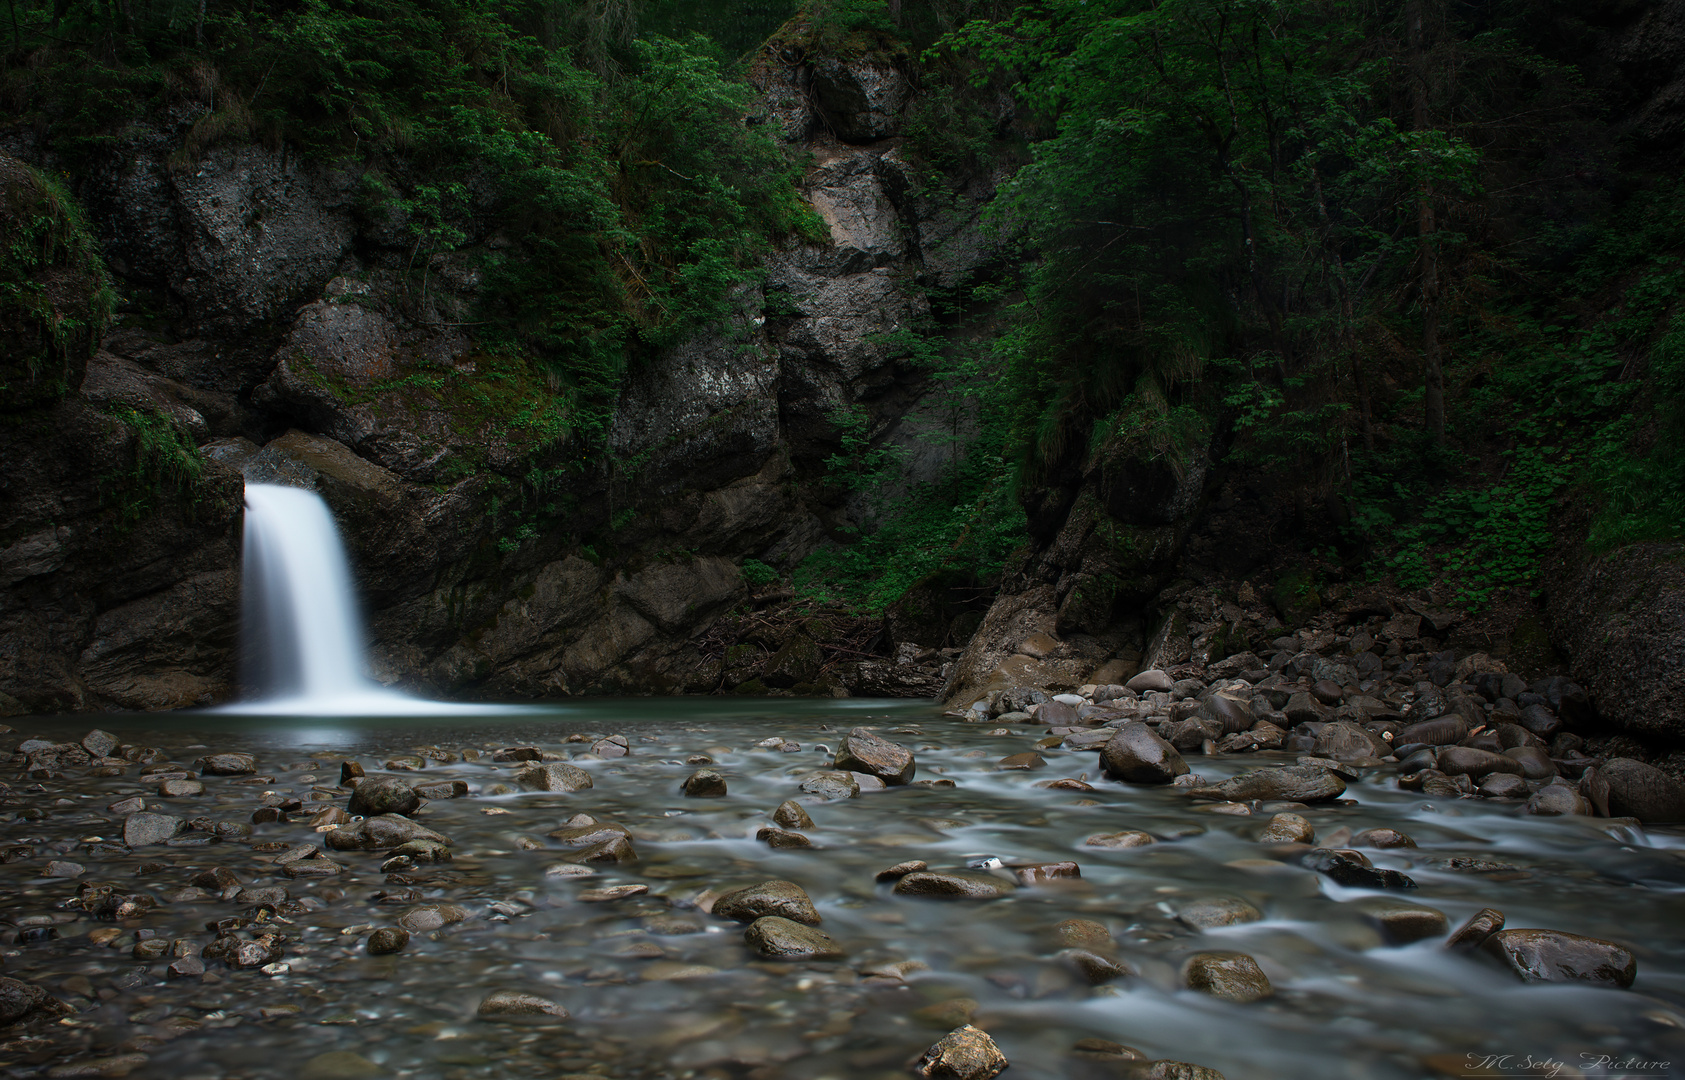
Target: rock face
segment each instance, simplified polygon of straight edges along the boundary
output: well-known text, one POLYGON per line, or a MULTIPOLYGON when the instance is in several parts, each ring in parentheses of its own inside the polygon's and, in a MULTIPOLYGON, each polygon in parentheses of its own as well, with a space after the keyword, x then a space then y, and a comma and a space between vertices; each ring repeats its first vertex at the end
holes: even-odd
MULTIPOLYGON (((482 402, 484 387, 514 386, 535 375, 486 355, 472 326, 480 285, 471 261, 494 244, 496 221, 472 219, 464 251, 436 261, 426 313, 416 313, 405 274, 414 242, 404 221, 355 211, 358 176, 278 149, 231 139, 178 168, 179 133, 135 124, 76 183, 120 291, 166 289, 173 301, 158 325, 119 324, 103 341, 79 341, 59 391, 16 403, 18 422, 0 426, 0 456, 10 464, 0 504, 0 713, 171 708, 222 701, 235 694, 242 478, 314 488, 339 520, 363 592, 376 676, 435 697, 526 698, 600 691, 705 692, 722 688, 727 665, 699 645, 704 630, 747 595, 739 563, 752 557, 784 570, 868 510, 819 481, 841 441, 840 415, 862 415, 873 443, 908 450, 907 481, 935 478, 953 453, 923 436, 950 421, 923 393, 929 374, 900 362, 887 336, 928 316, 922 283, 956 289, 1004 257, 979 220, 1004 175, 974 175, 950 191, 926 191, 913 164, 884 140, 899 133, 913 85, 895 63, 812 55, 756 73, 778 127, 794 141, 817 140, 803 191, 829 232, 823 243, 791 243, 769 256, 764 283, 743 289, 732 318, 637 365, 614 403, 604 458, 637 463, 635 476, 595 463, 565 467, 566 504, 537 532, 509 515, 508 479, 554 471, 565 452, 482 402), (141 421, 167 426, 199 469, 176 490, 141 481, 115 492, 107 474, 138 462, 141 421)), ((943 672, 885 660, 850 661, 821 676, 819 648, 792 646, 764 685, 810 692, 934 696, 943 672)), ((0 187, 27 182, 27 170, 5 158, 0 187)))
MULTIPOLYGON (((1589 695, 1602 719, 1640 738, 1676 741, 1685 736, 1685 567, 1679 558, 1685 546, 1678 543, 1640 543, 1594 557, 1575 554, 1564 557, 1550 568, 1547 578, 1553 642, 1570 659, 1574 677, 1589 695)), ((1685 117, 1676 111, 1676 125, 1685 117)))

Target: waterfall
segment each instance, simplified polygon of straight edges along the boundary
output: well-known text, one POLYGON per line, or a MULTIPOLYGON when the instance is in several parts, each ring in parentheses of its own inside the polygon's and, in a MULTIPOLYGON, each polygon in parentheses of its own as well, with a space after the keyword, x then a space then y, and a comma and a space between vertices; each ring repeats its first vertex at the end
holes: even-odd
POLYGON ((248 483, 245 488, 243 600, 245 682, 260 696, 228 707, 231 711, 272 714, 341 715, 413 715, 487 711, 482 707, 451 705, 413 698, 384 688, 368 676, 365 664, 365 638, 345 551, 329 508, 315 492, 290 486, 248 483))

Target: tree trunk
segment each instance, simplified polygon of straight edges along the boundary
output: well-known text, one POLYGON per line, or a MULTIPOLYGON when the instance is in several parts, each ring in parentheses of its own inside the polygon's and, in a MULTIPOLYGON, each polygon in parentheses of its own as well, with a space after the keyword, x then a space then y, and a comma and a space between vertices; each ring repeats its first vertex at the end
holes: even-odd
MULTIPOLYGON (((1435 444, 1443 443, 1445 432, 1444 389, 1439 324, 1440 287, 1436 240, 1437 228, 1432 178, 1424 173, 1418 188, 1418 216, 1420 295, 1423 317, 1424 405, 1426 427, 1435 444)), ((1431 131, 1429 117, 1429 68, 1425 0, 1411 0, 1405 11, 1410 45, 1413 125, 1417 132, 1431 131)))

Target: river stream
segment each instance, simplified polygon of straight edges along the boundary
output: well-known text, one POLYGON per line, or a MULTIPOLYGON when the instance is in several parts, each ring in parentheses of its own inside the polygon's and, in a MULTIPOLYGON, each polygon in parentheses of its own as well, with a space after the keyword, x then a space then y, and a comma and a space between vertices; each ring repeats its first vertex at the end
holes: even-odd
MULTIPOLYGON (((1045 729, 965 724, 922 702, 635 698, 456 717, 388 719, 252 718, 209 713, 23 721, 23 736, 77 740, 93 725, 185 764, 213 751, 255 753, 260 777, 204 777, 204 794, 162 799, 128 767, 121 776, 13 781, 4 842, 37 845, 39 855, 0 866, 0 917, 20 925, 52 915, 56 939, 4 946, 4 974, 38 983, 76 1006, 81 1058, 9 1057, 16 1067, 131 1056, 133 1076, 248 1080, 385 1074, 413 1078, 592 1077, 900 1078, 923 1049, 968 1018, 993 1036, 1022 1080, 1120 1075, 1117 1064, 1073 1049, 1095 1038, 1219 1070, 1230 1080, 1403 1080, 1425 1076, 1546 1075, 1685 1076, 1685 831, 1583 818, 1527 818, 1519 801, 1433 799, 1395 786, 1396 766, 1367 771, 1338 805, 1296 809, 1322 836, 1383 826, 1405 831, 1419 846, 1366 853, 1418 883, 1406 898, 1442 911, 1453 928, 1483 906, 1502 909, 1510 927, 1543 927, 1619 941, 1639 958, 1632 990, 1526 984, 1488 959, 1447 954, 1438 938, 1390 946, 1363 912, 1370 891, 1344 888, 1297 864, 1304 848, 1254 842, 1272 807, 1241 817, 1203 809, 1178 788, 1130 786, 1101 778, 1095 753, 1043 748, 1044 768, 1001 772, 1000 758, 1033 749, 1045 729), (123 822, 107 805, 136 794, 164 813, 245 823, 265 792, 343 807, 342 759, 379 773, 390 758, 437 755, 406 781, 466 780, 469 797, 429 802, 416 820, 452 839, 453 859, 387 880, 381 852, 326 852, 348 869, 334 877, 288 880, 255 844, 320 840, 299 815, 214 844, 113 849, 123 822), (139 927, 207 944, 207 924, 242 910, 232 899, 168 900, 203 868, 226 866, 248 887, 279 885, 314 909, 286 916, 284 960, 271 974, 212 966, 205 979, 172 979, 131 955, 139 927), (744 943, 743 926, 697 908, 699 893, 788 879, 809 892, 843 961, 765 961, 744 943), (874 876, 904 859, 956 870, 989 855, 1011 864, 1074 859, 1082 875, 979 902, 903 897, 874 876), (839 736, 861 724, 915 751, 919 780, 953 780, 955 787, 896 787, 826 803, 801 797, 801 777, 828 766, 839 736), (167 901, 102 946, 87 935, 111 924, 60 906, 81 882, 39 878, 47 857, 86 864, 83 881, 114 881, 167 901), (545 874, 570 853, 545 836, 581 811, 627 827, 640 857, 578 878, 545 874), (1273 996, 1241 1005, 1180 988, 1183 959, 1210 949, 1250 953, 1271 980, 1273 996), (515 766, 490 762, 492 750, 522 744, 562 754, 594 778, 589 791, 487 795, 515 766), (1057 923, 1093 919, 1111 932, 1110 954, 1137 973, 1095 986, 1060 955, 1057 923), (462 905, 470 918, 415 937, 396 955, 370 956, 364 940, 419 904, 462 905), (506 1023, 476 1019, 476 1006, 494 990, 533 992, 566 1007, 568 1021, 506 1023), (772 849, 754 838, 778 803, 794 797, 813 816, 812 849, 772 849), (1263 911, 1263 920, 1199 932, 1175 917, 1191 900, 1237 896, 1263 911), (729 784, 725 798, 685 798, 679 789, 705 754, 729 784), (1121 851, 1084 845, 1090 835, 1144 829, 1158 842, 1121 851), (631 755, 599 760, 569 735, 626 737, 631 755), (647 884, 646 894, 588 904, 580 894, 617 884, 647 884), (1037 785, 1086 775, 1093 792, 1037 785), (792 753, 756 745, 775 737, 801 745, 792 753)), ((1188 759, 1211 782, 1292 755, 1265 753, 1188 759)))

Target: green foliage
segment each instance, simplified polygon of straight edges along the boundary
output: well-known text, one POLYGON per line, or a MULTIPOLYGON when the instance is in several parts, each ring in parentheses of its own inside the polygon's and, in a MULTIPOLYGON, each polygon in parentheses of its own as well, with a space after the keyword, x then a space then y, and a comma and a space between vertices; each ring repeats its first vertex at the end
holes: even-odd
POLYGON ((777 581, 780 576, 777 569, 753 558, 745 558, 740 565, 741 574, 745 582, 754 587, 761 587, 777 581))
MULTIPOLYGON (((18 0, 16 48, 4 58, 3 94, 15 111, 47 132, 52 152, 79 167, 114 149, 122 129, 140 119, 200 113, 171 164, 184 169, 223 141, 262 138, 360 172, 356 211, 409 241, 410 316, 417 321, 473 323, 486 350, 516 358, 544 375, 540 409, 561 418, 557 436, 598 447, 623 375, 640 358, 733 312, 737 292, 755 280, 771 239, 814 232, 812 211, 798 198, 798 169, 764 129, 746 124, 753 90, 722 70, 717 45, 701 37, 636 36, 641 0, 552 0, 483 6, 463 0, 323 0, 200 8, 178 0, 130 8, 18 0), (446 310, 435 282, 444 261, 480 274, 480 311, 446 310)), ((705 20, 769 24, 777 13, 753 3, 720 6, 705 20)), ((660 25, 681 26, 683 13, 657 3, 660 25)))
POLYGON ((840 410, 845 448, 827 461, 831 482, 859 494, 866 527, 844 531, 845 545, 821 547, 798 566, 792 576, 798 600, 876 613, 902 596, 910 586, 938 571, 956 571, 981 582, 998 578, 1009 556, 1025 542, 1026 520, 1013 479, 1013 470, 1003 451, 1007 436, 1009 399, 1002 394, 994 357, 985 345, 947 344, 932 325, 883 337, 902 362, 930 370, 929 399, 939 404, 935 416, 944 423, 925 432, 924 437, 945 446, 950 464, 934 482, 898 486, 893 483, 902 461, 901 452, 869 437, 867 414, 863 409, 840 410))
POLYGON ((203 475, 204 462, 194 441, 170 419, 155 412, 119 405, 106 407, 108 414, 128 428, 134 439, 133 458, 127 466, 116 469, 104 478, 101 488, 115 503, 121 522, 129 526, 147 516, 165 499, 184 499, 190 511, 195 486, 203 475))
POLYGON ((908 494, 880 503, 873 531, 851 535, 846 546, 823 547, 807 558, 793 573, 797 598, 810 603, 877 612, 901 597, 911 585, 939 570, 966 570, 985 580, 998 576, 1010 554, 1022 545, 1025 533, 1024 513, 1010 482, 1010 470, 1005 460, 974 448, 949 475, 932 484, 915 486, 908 494))
POLYGON ((56 399, 70 389, 69 376, 94 350, 115 309, 117 297, 110 284, 96 244, 76 202, 58 181, 10 159, 0 159, 0 288, 0 405, 20 407, 56 399))

